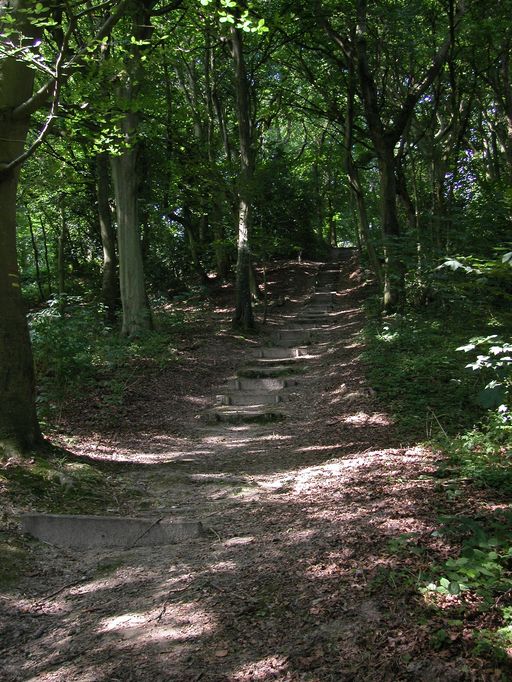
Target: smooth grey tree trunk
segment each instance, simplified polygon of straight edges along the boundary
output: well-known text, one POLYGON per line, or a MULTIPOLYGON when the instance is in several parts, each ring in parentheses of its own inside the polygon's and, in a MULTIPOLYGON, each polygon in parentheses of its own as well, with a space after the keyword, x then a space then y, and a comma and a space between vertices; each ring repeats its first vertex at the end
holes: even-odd
POLYGON ((98 206, 98 216, 103 253, 102 274, 102 297, 106 310, 106 317, 112 323, 115 319, 115 315, 119 294, 119 285, 117 273, 116 237, 112 219, 112 214, 109 199, 109 185, 108 156, 105 152, 96 156, 96 165, 97 179, 96 190, 98 206))
MULTIPOLYGON (((138 210, 138 202, 137 147, 135 146, 124 152, 119 156, 112 157, 111 162, 116 207, 120 289, 122 308, 122 334, 129 337, 135 337, 152 328, 152 319, 145 287, 138 210)), ((130 121, 134 114, 128 113, 123 122, 123 129, 129 136, 132 129, 130 121)))
MULTIPOLYGON (((111 158, 112 175, 116 208, 120 290, 122 309, 122 334, 129 337, 137 337, 152 328, 152 318, 145 286, 138 205, 140 181, 139 172, 139 158, 140 144, 137 137, 140 119, 136 104, 143 77, 143 72, 139 46, 134 42, 125 61, 124 82, 117 88, 117 95, 122 110, 126 112, 119 125, 123 144, 123 150, 111 158)), ((132 7, 132 34, 139 40, 147 40, 151 34, 150 2, 137 0, 132 7)))
POLYGON ((252 186, 254 171, 254 151, 252 147, 250 113, 249 86, 244 56, 242 34, 240 29, 233 27, 231 31, 232 46, 235 69, 235 78, 240 151, 241 160, 239 182, 237 265, 236 269, 236 303, 233 323, 247 330, 254 328, 254 320, 251 297, 250 276, 251 259, 250 248, 250 230, 252 215, 252 186))

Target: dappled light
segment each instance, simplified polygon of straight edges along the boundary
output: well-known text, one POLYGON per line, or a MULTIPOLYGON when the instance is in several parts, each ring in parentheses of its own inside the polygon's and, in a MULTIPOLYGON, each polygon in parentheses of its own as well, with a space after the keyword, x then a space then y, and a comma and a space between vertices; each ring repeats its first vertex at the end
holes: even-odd
POLYGON ((0 678, 12 682, 500 682, 512 679, 512 314, 512 62, 510 58, 512 1, 283 2, 99 0, 74 3, 0 2, 0 678))

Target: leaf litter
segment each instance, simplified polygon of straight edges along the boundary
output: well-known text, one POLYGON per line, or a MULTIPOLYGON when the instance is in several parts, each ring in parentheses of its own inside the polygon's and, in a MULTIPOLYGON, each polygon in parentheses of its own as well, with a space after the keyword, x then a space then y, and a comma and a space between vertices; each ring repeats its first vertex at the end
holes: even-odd
MULTIPOLYGON (((432 646, 432 633, 444 623, 438 612, 427 611, 418 589, 418 574, 447 554, 447 543, 434 534, 445 499, 432 476, 439 455, 420 445, 400 443, 384 407, 366 381, 360 357, 365 285, 349 277, 354 265, 344 263, 337 299, 338 316, 329 337, 328 352, 321 353, 286 397, 287 420, 271 425, 208 426, 201 418, 223 381, 248 359, 252 348, 275 329, 285 327, 307 299, 313 283, 315 263, 277 263, 272 273, 275 300, 288 299, 285 305, 273 307, 259 337, 240 338, 229 332, 229 291, 223 291, 205 310, 204 325, 192 344, 183 338, 180 363, 154 370, 143 367, 111 422, 97 417, 86 397, 67 406, 61 426, 62 441, 76 456, 123 463, 116 476, 121 490, 139 490, 108 509, 133 515, 171 515, 204 520, 206 536, 182 544, 148 548, 134 547, 122 552, 75 552, 30 542, 31 567, 2 596, 0 617, 2 680, 53 682, 148 681, 189 682, 253 681, 316 682, 403 680, 503 680, 501 668, 473 654, 464 638, 448 634, 445 648, 432 646)), ((464 499, 453 503, 463 509, 464 499)))

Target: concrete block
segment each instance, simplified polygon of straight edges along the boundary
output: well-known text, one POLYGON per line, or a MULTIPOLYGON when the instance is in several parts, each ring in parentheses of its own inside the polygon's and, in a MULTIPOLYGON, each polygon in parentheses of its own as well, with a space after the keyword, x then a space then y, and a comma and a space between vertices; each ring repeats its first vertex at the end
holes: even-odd
POLYGON ((217 403, 221 405, 246 406, 269 405, 280 403, 282 399, 278 391, 271 391, 263 393, 258 393, 254 391, 245 392, 241 391, 236 391, 231 393, 217 396, 217 403))
POLYGON ((276 345, 288 347, 297 346, 301 346, 312 342, 312 336, 309 331, 305 330, 289 329, 291 330, 282 330, 276 333, 273 338, 273 341, 276 345))
POLYGON ((231 380, 228 384, 228 389, 235 390, 260 392, 267 391, 279 391, 285 388, 297 385, 297 381, 294 379, 270 378, 240 378, 231 380))
POLYGON ((303 355, 308 355, 308 347, 284 347, 280 346, 276 347, 268 346, 258 350, 256 357, 260 358, 281 360, 284 359, 297 358, 303 355))
POLYGON ((202 532, 202 525, 199 521, 165 518, 140 518, 105 516, 67 515, 28 513, 21 516, 21 523, 23 531, 38 539, 53 545, 83 549, 103 547, 128 547, 172 544, 201 536, 202 532))
POLYGON ((210 423, 218 422, 233 423, 262 423, 280 421, 286 418, 284 411, 270 406, 255 405, 249 406, 235 406, 230 405, 226 406, 221 406, 211 409, 207 414, 207 418, 210 423))

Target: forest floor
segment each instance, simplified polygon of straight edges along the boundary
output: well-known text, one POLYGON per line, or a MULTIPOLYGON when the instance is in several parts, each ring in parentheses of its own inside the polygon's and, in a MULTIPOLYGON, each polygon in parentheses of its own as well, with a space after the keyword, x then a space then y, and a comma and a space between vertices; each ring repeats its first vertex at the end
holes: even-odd
MULTIPOLYGON (((7 681, 73 682, 158 681, 181 682, 259 681, 318 682, 405 680, 506 680, 504 669, 475 654, 459 630, 453 635, 445 612, 461 598, 453 596, 436 605, 426 601, 420 590, 429 567, 446 559, 451 549, 450 540, 438 533, 440 515, 447 510, 464 515, 491 503, 479 494, 448 499, 435 474, 439 454, 420 444, 401 443, 389 414, 366 382, 361 355, 362 304, 367 292, 352 263, 343 263, 336 303, 337 316, 321 354, 310 363, 284 404, 288 416, 283 422, 245 425, 208 424, 204 417, 220 387, 276 329, 285 327, 310 296, 317 264, 288 262, 269 270, 269 282, 285 303, 271 308, 267 324, 254 336, 237 335, 229 328, 231 289, 220 290, 203 311, 203 318, 178 342, 178 358, 164 367, 140 366, 124 392, 123 403, 106 410, 99 391, 69 402, 61 417, 59 443, 77 457, 111 466, 115 494, 103 511, 134 516, 174 516, 203 521, 205 536, 174 545, 116 550, 73 551, 31 541, 29 566, 4 593, 0 615, 0 679, 7 681)), ((13 529, 17 507, 12 505, 6 512, 13 529)))

